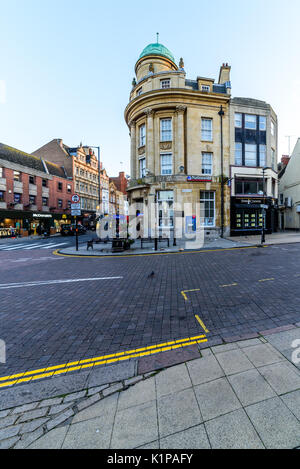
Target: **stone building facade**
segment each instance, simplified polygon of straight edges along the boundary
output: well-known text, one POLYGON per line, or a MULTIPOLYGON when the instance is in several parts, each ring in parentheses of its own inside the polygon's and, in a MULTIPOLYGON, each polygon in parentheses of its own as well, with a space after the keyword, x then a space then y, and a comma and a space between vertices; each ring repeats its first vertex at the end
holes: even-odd
POLYGON ((127 191, 131 205, 135 204, 137 216, 149 205, 156 207, 151 220, 143 218, 141 222, 141 235, 146 236, 153 233, 153 216, 155 229, 159 234, 175 229, 177 238, 191 232, 204 229, 206 236, 214 237, 222 233, 227 235, 230 230, 230 191, 225 182, 229 178, 230 156, 230 117, 229 108, 231 88, 230 81, 230 68, 227 63, 221 66, 218 82, 211 78, 199 77, 195 80, 187 80, 183 60, 177 65, 171 52, 161 44, 155 43, 146 47, 136 63, 134 80, 129 102, 125 110, 125 120, 130 130, 131 142, 131 177, 127 191))
POLYGON ((285 163, 283 172, 282 170, 280 174, 279 191, 279 202, 280 216, 279 225, 282 230, 300 230, 300 138, 298 138, 292 154, 290 158, 285 157, 283 163, 285 163))
POLYGON ((81 144, 77 147, 73 148, 64 144, 62 139, 54 139, 34 152, 33 155, 44 158, 53 163, 63 166, 68 176, 73 179, 75 192, 80 196, 80 200, 83 216, 87 221, 91 216, 95 216, 97 208, 101 199, 101 195, 99 192, 99 172, 98 160, 93 150, 89 147, 81 144))
POLYGON ((71 222, 70 211, 71 196, 73 191, 73 181, 67 175, 63 167, 57 165, 4 144, 0 144, 0 236, 8 237, 12 231, 23 236, 40 233, 43 228, 54 233, 60 230, 60 224, 71 222))
POLYGON ((246 98, 232 98, 230 104, 230 139, 231 157, 230 174, 231 204, 231 235, 248 235, 260 233, 264 222, 266 233, 271 233, 276 230, 278 223, 278 201, 277 142, 278 138, 277 117, 271 106, 267 102, 246 98), (262 205, 269 207, 262 210, 262 205))

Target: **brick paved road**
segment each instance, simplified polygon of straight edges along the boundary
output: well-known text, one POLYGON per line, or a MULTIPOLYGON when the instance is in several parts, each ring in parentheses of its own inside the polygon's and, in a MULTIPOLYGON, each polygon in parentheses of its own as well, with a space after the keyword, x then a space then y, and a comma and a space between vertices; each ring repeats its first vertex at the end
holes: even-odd
POLYGON ((7 348, 7 365, 0 364, 0 376, 67 362, 164 342, 170 340, 195 336, 203 332, 194 315, 199 316, 210 331, 208 345, 214 345, 217 339, 253 333, 300 321, 300 244, 264 248, 154 256, 100 259, 58 257, 42 250, 1 252, 0 257, 0 284, 16 282, 82 278, 123 276, 122 280, 107 280, 77 283, 66 283, 0 290, 0 339, 5 340, 7 348), (200 290, 186 293, 187 302, 181 292, 195 289, 200 290), (155 271, 154 278, 148 278, 148 273, 155 271))

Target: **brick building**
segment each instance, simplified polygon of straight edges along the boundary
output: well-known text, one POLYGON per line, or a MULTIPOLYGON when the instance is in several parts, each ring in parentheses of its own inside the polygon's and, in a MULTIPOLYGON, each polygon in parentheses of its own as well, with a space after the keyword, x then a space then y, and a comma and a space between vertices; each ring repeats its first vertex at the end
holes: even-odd
POLYGON ((24 236, 31 234, 36 234, 44 230, 54 233, 60 230, 60 225, 71 221, 69 206, 73 189, 73 181, 67 175, 64 168, 46 161, 41 158, 26 153, 6 145, 0 143, 0 236, 9 236, 15 232, 24 236))

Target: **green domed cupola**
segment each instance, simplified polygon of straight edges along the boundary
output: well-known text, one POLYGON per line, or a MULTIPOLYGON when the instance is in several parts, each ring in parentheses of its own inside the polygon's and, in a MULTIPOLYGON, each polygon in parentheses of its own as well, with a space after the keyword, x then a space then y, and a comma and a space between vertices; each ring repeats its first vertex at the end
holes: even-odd
POLYGON ((139 60, 144 57, 149 56, 161 56, 166 58, 170 60, 174 63, 175 63, 175 59, 172 53, 163 45, 157 42, 158 43, 152 43, 150 44, 144 49, 139 57, 139 60))

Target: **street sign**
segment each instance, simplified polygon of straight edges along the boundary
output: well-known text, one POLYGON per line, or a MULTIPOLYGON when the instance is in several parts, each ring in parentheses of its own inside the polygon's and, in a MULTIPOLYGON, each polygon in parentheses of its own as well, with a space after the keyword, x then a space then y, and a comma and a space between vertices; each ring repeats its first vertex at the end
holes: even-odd
POLYGON ((80 203, 72 203, 71 206, 71 210, 81 210, 80 203))
POLYGON ((73 203, 78 203, 80 202, 80 198, 79 195, 75 194, 73 194, 71 199, 73 203))
POLYGON ((71 210, 71 216, 81 216, 81 210, 71 210))

